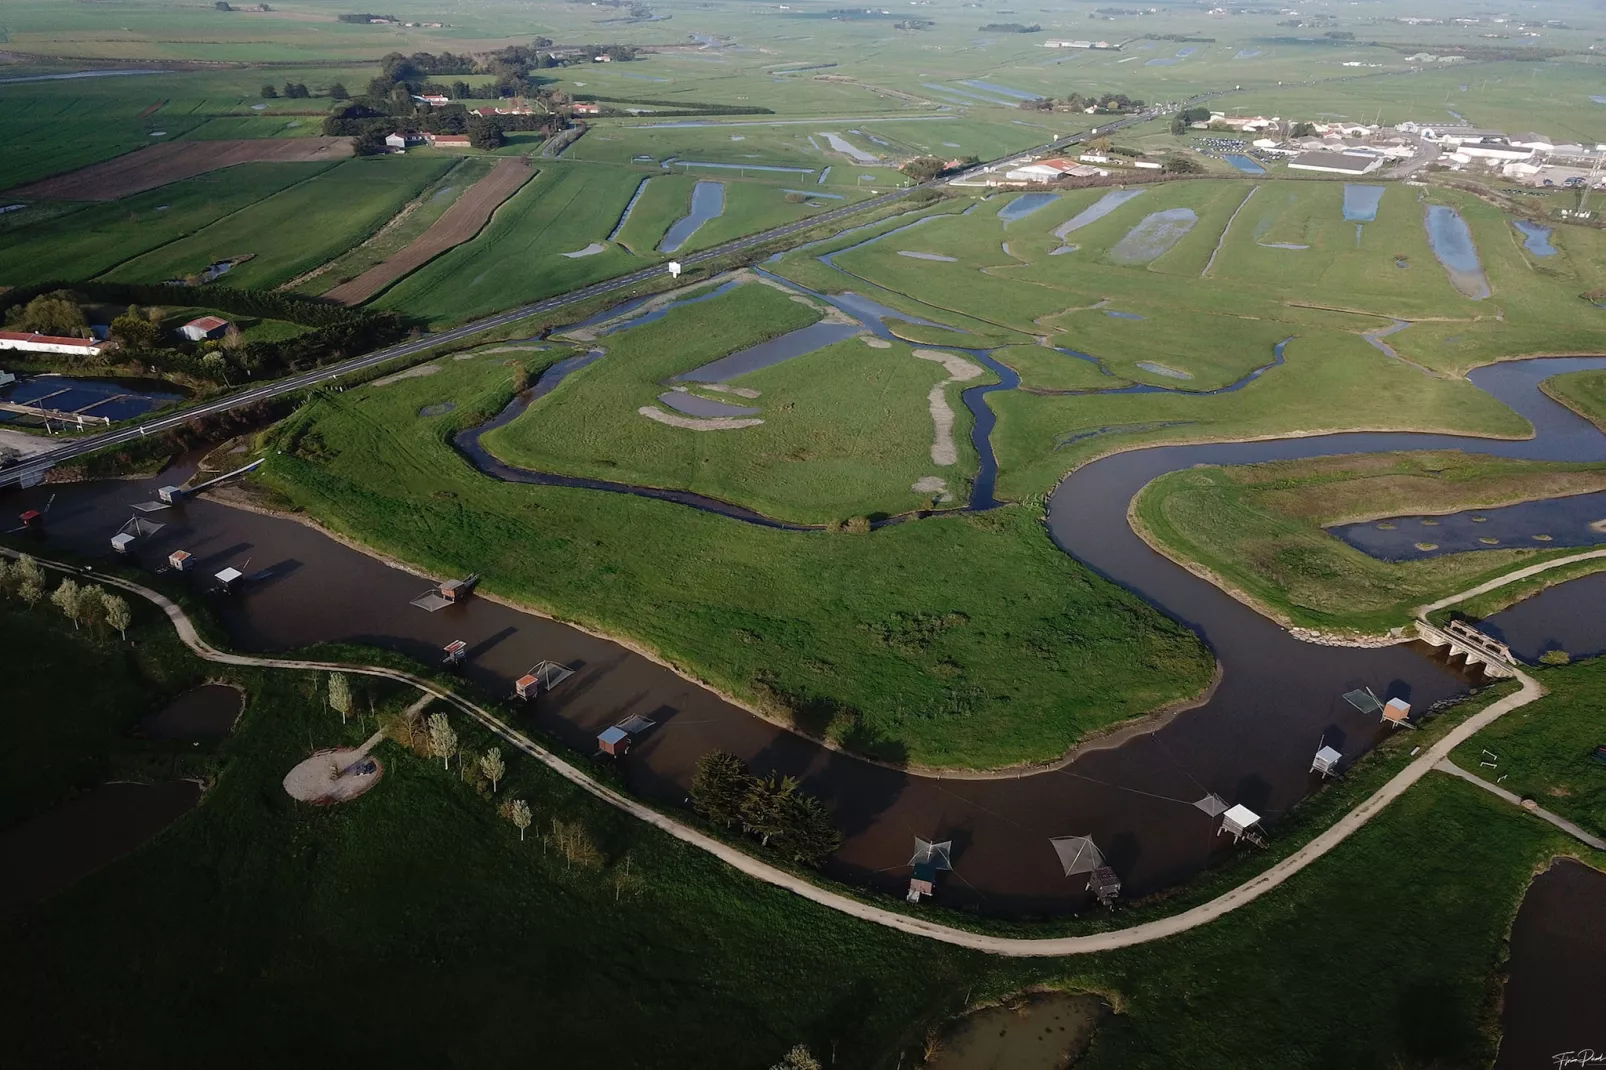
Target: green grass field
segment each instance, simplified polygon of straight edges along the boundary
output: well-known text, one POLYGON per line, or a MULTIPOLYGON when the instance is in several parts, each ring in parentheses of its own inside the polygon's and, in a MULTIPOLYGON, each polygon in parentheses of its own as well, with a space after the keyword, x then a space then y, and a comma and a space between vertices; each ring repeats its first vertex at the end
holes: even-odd
POLYGON ((1606 431, 1606 373, 1585 371, 1556 376, 1542 383, 1542 389, 1549 395, 1606 431))
POLYGON ((262 201, 310 181, 332 168, 330 164, 264 163, 237 166, 168 185, 113 202, 75 205, 72 211, 31 222, 35 207, 14 214, 15 229, 8 228, 0 245, 0 282, 12 286, 46 281, 89 279, 145 254, 173 244, 246 211, 262 201))
MULTIPOLYGON (((910 489, 922 477, 938 474, 960 493, 976 467, 963 418, 952 435, 964 461, 951 469, 934 467, 929 459, 933 431, 926 393, 947 375, 938 364, 910 357, 910 347, 873 348, 857 337, 729 381, 732 386, 761 392, 758 399, 700 391, 708 397, 762 410, 760 426, 706 432, 668 426, 638 415, 639 406, 654 406, 672 377, 727 354, 816 321, 821 314, 774 287, 752 283, 711 301, 672 309, 664 319, 599 338, 608 356, 574 375, 511 424, 485 437, 485 445, 505 461, 539 470, 689 490, 732 501, 784 520, 823 523, 869 514, 895 514, 921 507, 934 495, 910 489)), ((951 407, 964 413, 956 388, 949 389, 951 407)))
POLYGON ((1597 835, 1606 833, 1606 770, 1591 757, 1596 747, 1606 743, 1601 714, 1606 698, 1606 658, 1597 658, 1561 669, 1543 668, 1540 679, 1550 692, 1538 702, 1514 712, 1457 749, 1452 758, 1464 768, 1509 790, 1569 819, 1597 835), (1484 748, 1498 755, 1494 770, 1482 765, 1484 748))
POLYGON ((342 254, 371 235, 448 169, 451 161, 408 156, 349 160, 220 219, 193 233, 119 265, 105 275, 110 280, 156 282, 202 271, 210 264, 229 257, 251 256, 228 273, 227 284, 236 288, 273 287, 342 254))
POLYGON ((484 315, 631 270, 635 265, 626 251, 612 246, 600 254, 572 260, 563 256, 606 238, 633 193, 640 176, 621 170, 541 160, 540 173, 504 203, 478 237, 446 253, 394 285, 376 300, 379 305, 439 322, 453 322, 484 315))
POLYGON ((1497 549, 1386 563, 1356 550, 1324 530, 1325 526, 1409 513, 1449 512, 1606 488, 1606 467, 1502 460, 1455 453, 1412 453, 1316 459, 1228 468, 1196 468, 1170 473, 1152 482, 1137 499, 1136 519, 1168 556, 1199 565, 1282 620, 1308 627, 1378 632, 1406 623, 1413 607, 1468 588, 1532 561, 1577 552, 1497 549))
POLYGON ((862 751, 917 764, 985 767, 1052 757, 1092 729, 1124 720, 1204 687, 1212 667, 1193 635, 1065 556, 1045 536, 1038 513, 1025 507, 903 524, 862 536, 776 532, 667 504, 627 496, 499 483, 472 471, 446 442, 448 435, 497 411, 511 395, 508 369, 478 361, 446 362, 438 374, 322 397, 278 433, 265 470, 266 482, 335 530, 431 570, 458 571, 471 561, 489 590, 654 649, 673 664, 788 717, 794 705, 802 728, 831 735, 862 751), (422 406, 453 399, 458 409, 446 417, 418 418, 422 406), (315 433, 324 460, 304 460, 296 443, 315 433))

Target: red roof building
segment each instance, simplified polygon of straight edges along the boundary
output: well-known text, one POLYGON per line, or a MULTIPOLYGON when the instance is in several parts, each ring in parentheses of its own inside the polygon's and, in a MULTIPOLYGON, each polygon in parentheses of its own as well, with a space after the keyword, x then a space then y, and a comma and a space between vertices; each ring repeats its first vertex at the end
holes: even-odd
POLYGON ((110 342, 71 337, 46 335, 29 332, 0 331, 0 349, 80 355, 97 355, 114 345, 110 342))

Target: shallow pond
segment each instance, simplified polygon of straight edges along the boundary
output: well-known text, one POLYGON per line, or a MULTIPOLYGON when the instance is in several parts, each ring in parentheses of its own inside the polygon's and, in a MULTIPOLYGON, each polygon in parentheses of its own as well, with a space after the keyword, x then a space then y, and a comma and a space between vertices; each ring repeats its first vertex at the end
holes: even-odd
POLYGON ((1480 627, 1508 644, 1515 655, 1531 663, 1537 662, 1541 655, 1550 650, 1564 650, 1576 659, 1606 654, 1606 591, 1606 573, 1597 573, 1553 586, 1480 622, 1480 627))
POLYGON ((1110 251, 1109 258, 1115 263, 1129 266, 1148 263, 1167 252, 1193 228, 1197 221, 1197 214, 1191 208, 1174 208, 1152 213, 1127 233, 1110 251))
POLYGON ((673 382, 721 382, 810 353, 853 336, 862 329, 858 324, 821 321, 726 356, 674 377, 673 382))
POLYGON ((664 405, 683 414, 695 417, 712 418, 756 416, 762 411, 758 408, 735 405, 704 398, 681 390, 672 390, 659 395, 657 400, 664 405))
POLYGON ((927 261, 951 263, 957 262, 957 258, 939 254, 917 251, 899 250, 898 255, 903 257, 927 261))
POLYGON ((0 870, 10 875, 0 886, 0 902, 23 903, 45 899, 135 850, 197 804, 201 794, 200 786, 188 780, 156 785, 110 783, 0 833, 0 870))
POLYGON ((1606 532, 1590 526, 1606 518, 1606 492, 1594 492, 1438 516, 1417 515, 1392 517, 1329 528, 1331 533, 1370 556, 1387 561, 1401 561, 1493 548, 1580 547, 1606 543, 1606 532), (1419 541, 1437 545, 1435 550, 1425 551, 1414 548, 1419 541))
POLYGON ((1552 229, 1524 220, 1513 220, 1513 226, 1524 235, 1524 248, 1536 256, 1545 257, 1557 255, 1557 251, 1550 241, 1552 229))
POLYGON ((1019 100, 1034 100, 1039 99, 1045 94, 1023 91, 980 80, 961 80, 962 84, 1019 100))
POLYGON ((659 245, 659 252, 672 253, 682 247, 705 222, 722 215, 724 206, 724 184, 719 182, 699 180, 694 187, 689 214, 683 217, 672 225, 659 245))
POLYGON ((1491 292, 1470 230, 1458 211, 1445 205, 1428 205, 1426 212, 1426 223, 1429 241, 1436 257, 1445 268, 1455 288, 1465 296, 1477 300, 1487 298, 1491 292))
POLYGON ((849 157, 853 162, 861 164, 873 164, 879 162, 879 157, 854 145, 837 133, 831 132, 821 132, 819 136, 824 137, 830 145, 831 150, 849 157))
POLYGON ((998 218, 1007 223, 1016 221, 1053 203, 1058 199, 1058 195, 1053 193, 1036 192, 1023 194, 1013 199, 998 212, 998 218))
POLYGON ((1236 153, 1223 154, 1223 159, 1241 172, 1253 175, 1266 174, 1265 168, 1251 157, 1236 153))
POLYGON ((180 695, 160 711, 144 719, 139 726, 139 734, 151 739, 172 740, 200 740, 221 738, 231 732, 242 708, 242 699, 239 691, 225 685, 207 684, 180 695))
POLYGON ((684 168, 694 168, 692 167, 747 171, 745 170, 799 174, 805 175, 814 174, 814 168, 807 168, 772 165, 695 161, 675 159, 675 163, 684 168))
POLYGON ((1104 1015, 1108 1013, 1108 1006, 1100 997, 1054 993, 1035 995, 1012 1005, 986 1008, 963 1017, 943 1041, 940 1053, 923 1065, 929 1070, 1061 1070, 1084 1052, 1104 1015))
POLYGON ((1344 184, 1343 219, 1352 222, 1370 222, 1375 221, 1382 197, 1387 188, 1380 185, 1358 184, 1344 184))
POLYGON ((1561 859, 1534 880, 1524 898, 1512 928, 1501 1021, 1503 1034, 1494 1070, 1517 1070, 1531 1067, 1600 1066, 1606 1059, 1606 1014, 1602 1014, 1601 967, 1606 961, 1606 875, 1571 859, 1561 859), (1560 1061, 1559 1054, 1590 1052, 1598 1053, 1596 1058, 1569 1063, 1560 1061))

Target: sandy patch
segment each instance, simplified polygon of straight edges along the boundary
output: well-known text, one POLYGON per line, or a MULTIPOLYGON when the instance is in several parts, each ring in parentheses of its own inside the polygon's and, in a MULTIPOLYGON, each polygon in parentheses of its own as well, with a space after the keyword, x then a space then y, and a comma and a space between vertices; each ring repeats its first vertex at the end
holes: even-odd
POLYGON ((559 254, 566 258, 575 259, 587 257, 598 254, 606 250, 606 246, 597 242, 592 242, 584 248, 580 250, 559 254))
POLYGON ((934 385, 928 395, 928 404, 934 427, 934 439, 931 451, 932 463, 941 466, 951 466, 957 462, 957 450, 953 437, 955 415, 947 400, 946 389, 950 383, 967 381, 981 376, 984 370, 975 364, 956 355, 929 349, 914 349, 911 354, 920 359, 933 361, 942 364, 949 374, 948 378, 934 385))
POLYGON ((947 371, 952 381, 964 382, 984 375, 984 369, 971 361, 951 353, 927 349, 914 349, 911 354, 920 359, 932 361, 942 364, 947 371))
POLYGON ((764 420, 756 418, 739 418, 727 417, 706 419, 689 417, 667 412, 654 406, 642 406, 637 410, 639 414, 656 421, 674 427, 697 431, 710 431, 738 429, 762 424, 764 420))
POLYGON ((60 447, 60 441, 49 436, 37 436, 18 431, 0 429, 0 450, 10 449, 16 451, 24 457, 47 452, 60 447))
POLYGON ((868 347, 879 349, 888 349, 892 346, 891 342, 872 335, 863 335, 862 339, 868 347))
POLYGON ((294 799, 318 805, 329 805, 351 800, 371 789, 383 776, 383 766, 369 754, 374 746, 384 738, 382 733, 375 733, 359 749, 341 748, 320 750, 296 765, 284 778, 283 787, 294 799))
POLYGON ((911 485, 911 490, 917 493, 933 497, 940 502, 948 502, 954 500, 948 490, 946 480, 938 476, 927 476, 921 478, 911 485))
POLYGON ((371 385, 377 387, 386 386, 405 379, 425 377, 435 374, 441 370, 438 364, 425 363, 427 364, 417 365, 372 381, 371 385))
POLYGON ((749 399, 755 399, 761 397, 761 392, 752 388, 736 387, 721 383, 697 384, 697 389, 737 395, 749 399))

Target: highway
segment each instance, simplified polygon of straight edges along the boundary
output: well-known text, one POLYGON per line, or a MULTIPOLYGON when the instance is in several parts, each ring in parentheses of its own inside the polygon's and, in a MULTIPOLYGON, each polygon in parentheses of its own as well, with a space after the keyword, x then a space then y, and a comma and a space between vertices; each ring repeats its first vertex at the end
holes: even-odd
MULTIPOLYGON (((93 434, 77 436, 60 447, 31 455, 0 470, 0 486, 33 481, 53 466, 87 454, 169 430, 194 419, 250 405, 323 384, 340 377, 447 344, 530 317, 629 290, 667 272, 661 263, 376 351, 255 386, 177 410, 137 424, 93 434)), ((905 187, 679 258, 680 264, 690 267, 760 247, 894 203, 918 188, 937 189, 951 180, 985 173, 990 167, 1026 156, 1059 150, 1088 138, 1152 119, 1158 113, 1152 109, 1096 127, 1095 131, 1072 135, 912 187, 905 187)), ((1200 96, 1180 106, 1189 107, 1206 97, 1200 96)))

